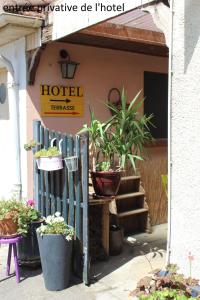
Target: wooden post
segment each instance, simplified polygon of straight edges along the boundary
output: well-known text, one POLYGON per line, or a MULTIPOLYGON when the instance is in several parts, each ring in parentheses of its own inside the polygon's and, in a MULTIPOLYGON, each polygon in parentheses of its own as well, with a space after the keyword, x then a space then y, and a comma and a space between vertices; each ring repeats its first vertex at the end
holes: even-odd
MULTIPOLYGON (((39 176, 39 172, 36 164, 36 160, 34 159, 33 163, 34 181, 34 200, 36 201, 36 205, 37 209, 39 209, 41 205, 40 203, 39 190, 39 183, 40 179, 39 176)), ((38 144, 40 141, 40 130, 41 122, 38 120, 34 120, 33 123, 33 134, 34 142, 35 140, 38 144)), ((36 145, 36 149, 33 151, 35 152, 39 150, 39 145, 36 145)))
POLYGON ((105 202, 102 206, 102 241, 104 248, 105 251, 108 256, 109 256, 109 204, 110 202, 106 203, 105 202))
POLYGON ((88 187, 89 181, 89 172, 88 167, 89 161, 88 152, 89 154, 88 143, 88 134, 83 136, 82 137, 82 181, 83 201, 83 255, 84 259, 83 264, 83 280, 87 286, 90 282, 89 265, 89 222, 88 218, 89 202, 89 191, 88 187))

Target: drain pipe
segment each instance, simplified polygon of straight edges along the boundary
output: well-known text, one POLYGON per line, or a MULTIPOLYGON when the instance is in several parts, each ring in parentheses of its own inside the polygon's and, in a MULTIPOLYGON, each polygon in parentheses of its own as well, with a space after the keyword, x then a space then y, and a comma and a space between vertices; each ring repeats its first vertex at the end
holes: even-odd
POLYGON ((12 138, 12 146, 15 151, 14 150, 13 165, 13 169, 12 173, 13 175, 12 192, 17 199, 21 199, 22 195, 22 191, 21 170, 20 145, 20 138, 19 115, 19 109, 18 105, 19 99, 19 89, 18 85, 15 80, 15 75, 13 66, 11 62, 6 58, 2 55, 0 55, 0 60, 6 67, 8 71, 8 81, 7 81, 9 105, 10 117, 11 124, 12 138))
POLYGON ((172 172, 172 168, 171 153, 171 117, 172 113, 171 109, 172 95, 172 86, 173 66, 172 62, 173 56, 172 57, 173 47, 173 28, 174 8, 174 0, 170 0, 170 35, 169 56, 169 74, 168 95, 168 224, 167 245, 167 252, 166 263, 168 264, 170 263, 171 249, 171 216, 172 210, 171 195, 172 195, 171 188, 172 179, 171 181, 172 172))

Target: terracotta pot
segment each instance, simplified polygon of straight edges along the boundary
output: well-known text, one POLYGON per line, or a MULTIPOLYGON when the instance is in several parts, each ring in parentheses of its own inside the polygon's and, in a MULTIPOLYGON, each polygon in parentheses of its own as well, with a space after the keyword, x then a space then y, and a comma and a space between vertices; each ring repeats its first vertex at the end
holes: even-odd
POLYGON ((117 171, 108 171, 106 172, 102 171, 100 172, 91 172, 91 176, 93 184, 93 185, 96 195, 101 196, 114 196, 117 194, 120 184, 121 176, 121 172, 117 171))
POLYGON ((11 218, 8 217, 2 220, 0 220, 0 236, 3 237, 7 237, 15 235, 17 235, 17 231, 18 227, 17 223, 11 218))

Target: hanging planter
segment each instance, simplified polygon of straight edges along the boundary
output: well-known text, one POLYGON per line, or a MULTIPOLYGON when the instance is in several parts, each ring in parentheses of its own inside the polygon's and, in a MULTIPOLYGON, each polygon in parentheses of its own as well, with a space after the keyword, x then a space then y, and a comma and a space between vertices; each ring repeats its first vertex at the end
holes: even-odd
POLYGON ((74 172, 78 170, 78 157, 76 156, 72 156, 70 157, 66 157, 64 160, 67 168, 69 172, 74 172))
POLYGON ((61 154, 56 156, 49 156, 51 157, 46 156, 42 156, 36 160, 38 168, 38 169, 48 171, 54 171, 59 170, 63 168, 63 163, 61 154))
POLYGON ((53 146, 53 142, 56 140, 54 138, 51 142, 51 147, 47 148, 49 149, 44 149, 44 148, 36 152, 34 156, 36 159, 38 169, 46 171, 54 171, 58 170, 63 169, 63 163, 61 151, 61 145, 62 139, 59 144, 59 150, 57 147, 53 146))

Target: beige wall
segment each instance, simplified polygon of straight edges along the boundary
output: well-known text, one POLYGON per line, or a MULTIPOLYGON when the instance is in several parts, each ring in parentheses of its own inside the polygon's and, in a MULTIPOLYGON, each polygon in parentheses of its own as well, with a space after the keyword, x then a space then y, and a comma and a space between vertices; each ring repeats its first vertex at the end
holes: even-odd
MULTIPOLYGON (((106 101, 109 90, 114 87, 120 88, 125 87, 130 99, 141 89, 143 89, 143 71, 150 71, 167 73, 168 69, 168 59, 119 51, 61 43, 52 43, 46 47, 42 55, 40 64, 37 71, 35 85, 28 87, 27 111, 28 125, 28 140, 32 139, 32 123, 33 119, 40 119, 40 84, 80 85, 84 87, 85 93, 85 112, 83 118, 56 118, 46 117, 42 118, 43 124, 51 129, 69 133, 75 133, 80 130, 83 124, 89 122, 89 116, 88 105, 90 104, 94 110, 97 118, 104 120, 111 116, 109 110, 105 107, 104 102, 106 101), (62 80, 58 62, 60 49, 65 49, 69 52, 71 59, 80 63, 74 80, 62 80)), ((32 156, 29 154, 29 194, 32 194, 32 164, 32 156)))

